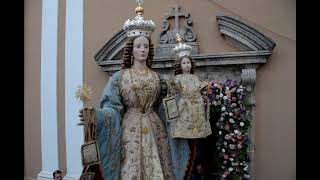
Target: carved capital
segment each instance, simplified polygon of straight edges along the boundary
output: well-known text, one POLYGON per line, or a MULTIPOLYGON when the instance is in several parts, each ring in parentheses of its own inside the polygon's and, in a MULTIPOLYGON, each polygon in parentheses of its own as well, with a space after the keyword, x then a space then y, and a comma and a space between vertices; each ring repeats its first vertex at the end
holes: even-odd
POLYGON ((252 106, 255 105, 255 92, 256 76, 256 67, 249 67, 251 68, 246 68, 242 69, 241 76, 242 84, 246 87, 248 92, 247 99, 248 105, 252 106))

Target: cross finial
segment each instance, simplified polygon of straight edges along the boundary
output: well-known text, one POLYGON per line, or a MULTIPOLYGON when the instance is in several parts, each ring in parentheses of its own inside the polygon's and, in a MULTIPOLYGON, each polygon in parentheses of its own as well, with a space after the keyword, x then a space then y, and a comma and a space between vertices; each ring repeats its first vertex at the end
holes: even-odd
POLYGON ((136 1, 139 5, 135 10, 135 11, 137 15, 142 15, 144 12, 143 7, 142 9, 141 4, 145 1, 141 0, 136 0, 136 1))
POLYGON ((141 4, 145 1, 143 0, 137 0, 136 1, 139 5, 140 8, 141 4))

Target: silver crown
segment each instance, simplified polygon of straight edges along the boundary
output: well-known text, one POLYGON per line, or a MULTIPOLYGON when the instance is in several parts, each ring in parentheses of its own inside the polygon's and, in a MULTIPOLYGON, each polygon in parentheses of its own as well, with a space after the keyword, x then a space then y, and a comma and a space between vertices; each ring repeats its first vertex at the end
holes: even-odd
POLYGON ((189 45, 182 43, 182 40, 179 34, 177 32, 177 38, 178 46, 177 44, 173 50, 173 52, 175 55, 176 56, 180 58, 184 56, 190 56, 191 54, 192 47, 189 45))
POLYGON ((127 33, 127 37, 141 36, 151 37, 151 33, 154 31, 155 27, 155 23, 151 20, 144 20, 144 17, 142 16, 143 12, 143 8, 140 5, 140 3, 139 3, 139 7, 136 8, 135 11, 137 15, 133 20, 128 19, 124 24, 123 29, 127 33))

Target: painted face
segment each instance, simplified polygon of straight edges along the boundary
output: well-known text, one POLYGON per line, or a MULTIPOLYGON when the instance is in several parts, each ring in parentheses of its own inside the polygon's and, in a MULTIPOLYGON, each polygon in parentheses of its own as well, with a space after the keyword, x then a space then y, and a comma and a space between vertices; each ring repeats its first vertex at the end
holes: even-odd
POLYGON ((192 67, 190 59, 186 57, 184 57, 181 61, 181 65, 182 73, 185 74, 190 74, 191 68, 192 67))
POLYGON ((146 61, 147 57, 148 57, 149 49, 149 41, 146 37, 142 36, 141 36, 137 38, 133 41, 133 53, 134 61, 146 61))

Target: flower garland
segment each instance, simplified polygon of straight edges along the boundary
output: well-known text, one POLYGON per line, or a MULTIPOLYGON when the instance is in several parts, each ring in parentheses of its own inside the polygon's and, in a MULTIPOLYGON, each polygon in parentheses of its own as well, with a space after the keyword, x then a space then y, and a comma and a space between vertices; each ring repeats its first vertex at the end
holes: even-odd
POLYGON ((248 131, 250 124, 250 113, 246 108, 244 103, 246 88, 239 84, 233 80, 228 80, 220 82, 213 81, 208 84, 208 94, 211 110, 211 115, 214 119, 214 123, 216 123, 216 128, 215 132, 217 137, 217 144, 218 157, 217 161, 219 169, 218 174, 221 180, 230 179, 250 179, 248 166, 249 164, 248 146, 249 148, 248 131))

